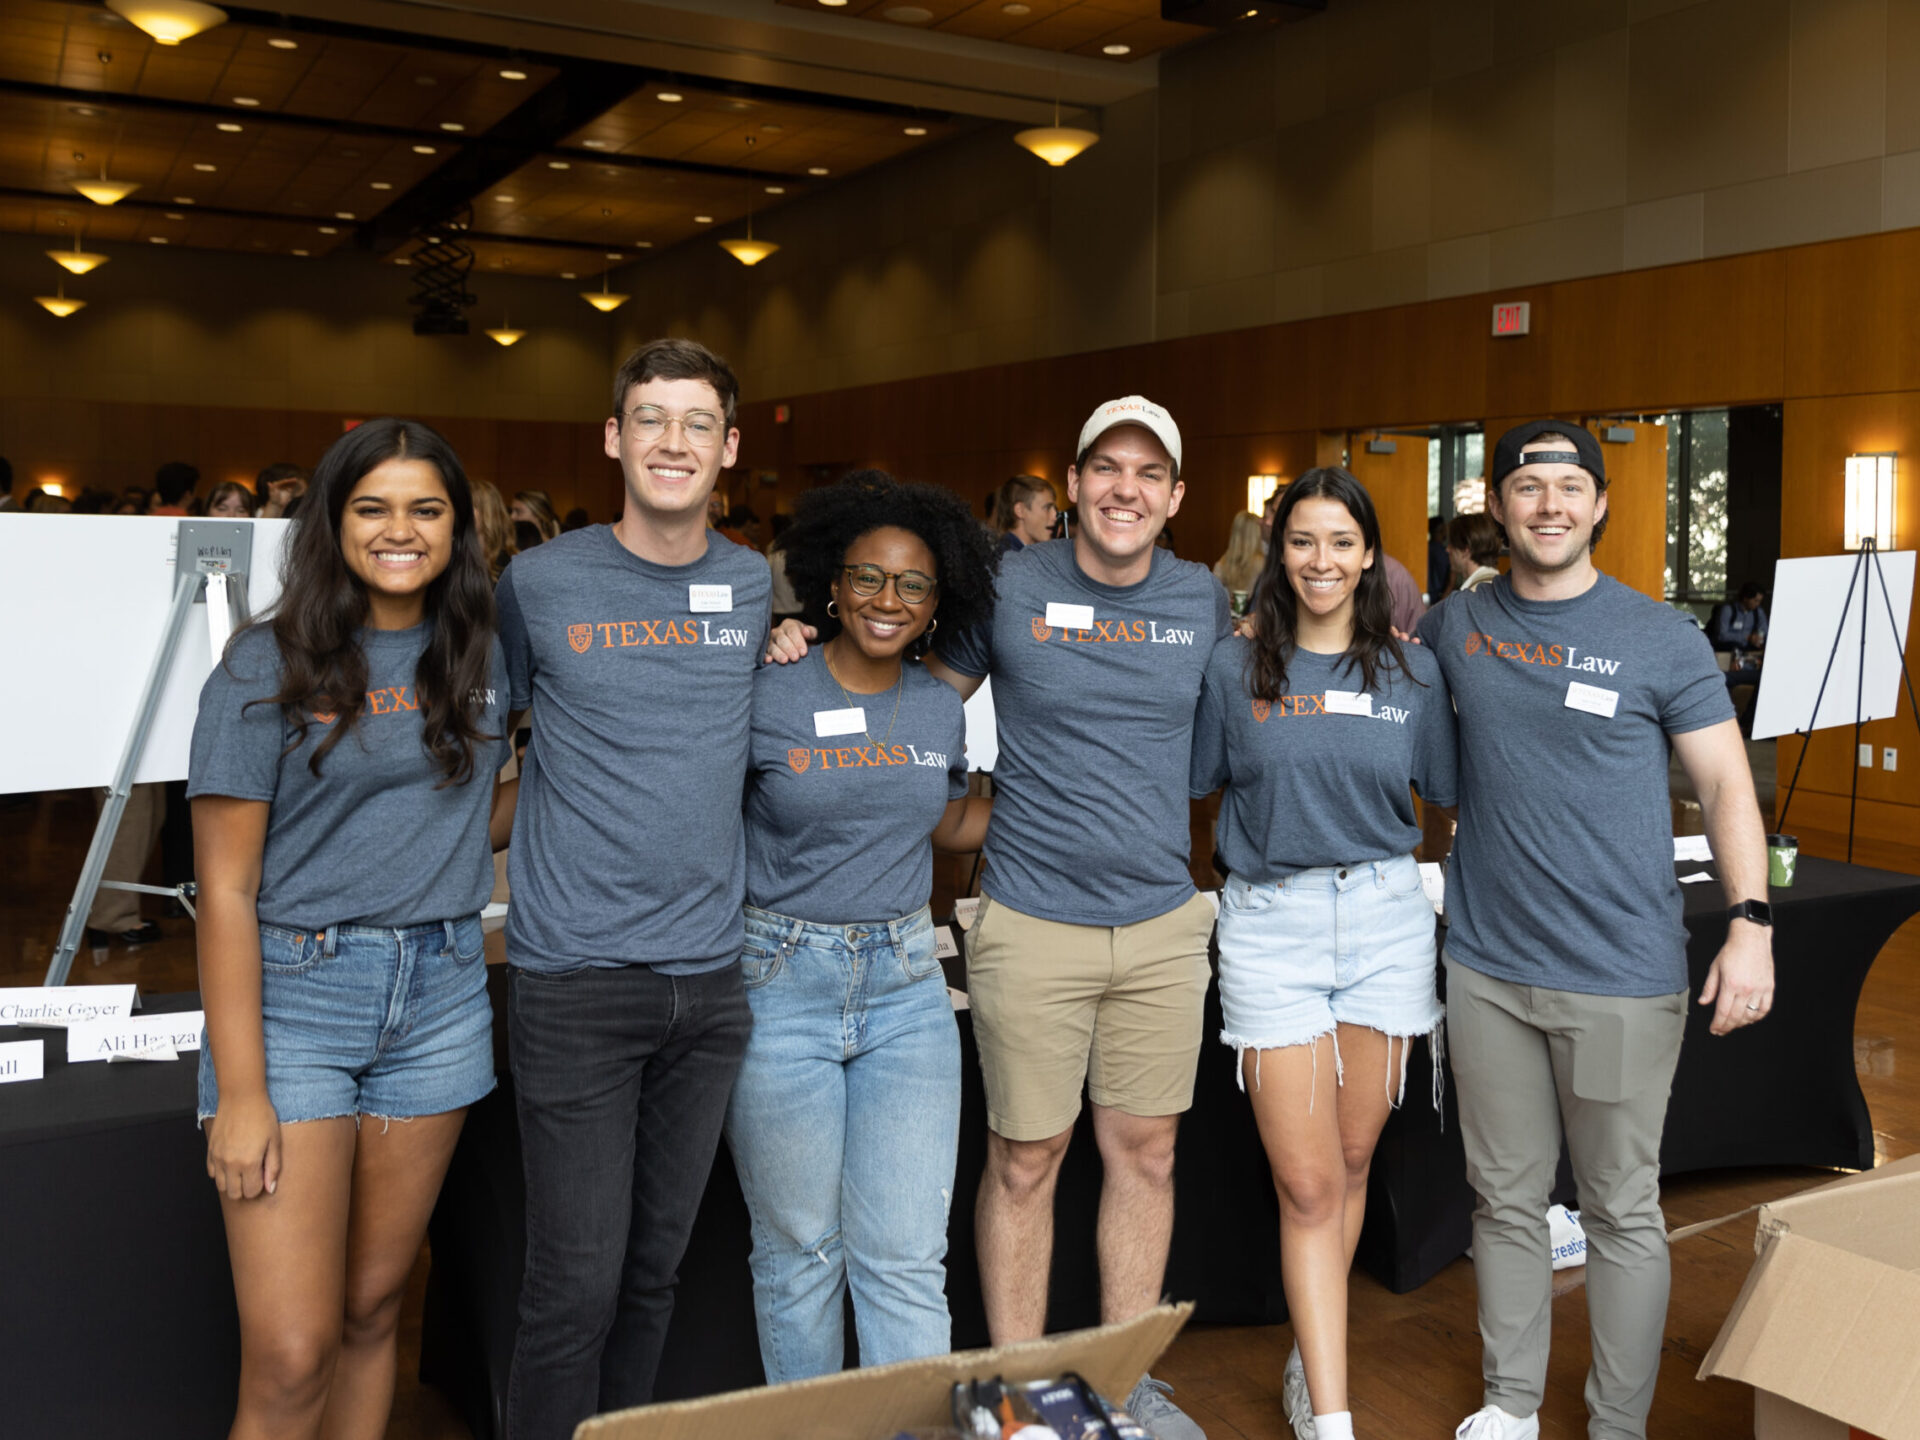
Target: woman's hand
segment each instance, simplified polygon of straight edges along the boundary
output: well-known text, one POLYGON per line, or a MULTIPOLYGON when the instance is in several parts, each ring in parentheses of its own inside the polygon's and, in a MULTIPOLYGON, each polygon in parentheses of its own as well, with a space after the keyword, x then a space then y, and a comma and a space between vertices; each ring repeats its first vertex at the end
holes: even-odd
POLYGON ((275 1192, 281 1169, 282 1149, 280 1123, 267 1095, 222 1096, 216 1115, 208 1123, 208 1172, 220 1193, 232 1200, 251 1199, 275 1192))
POLYGON ((808 652, 807 642, 817 638, 819 631, 790 616, 781 622, 770 634, 765 661, 770 663, 787 664, 803 658, 808 652))

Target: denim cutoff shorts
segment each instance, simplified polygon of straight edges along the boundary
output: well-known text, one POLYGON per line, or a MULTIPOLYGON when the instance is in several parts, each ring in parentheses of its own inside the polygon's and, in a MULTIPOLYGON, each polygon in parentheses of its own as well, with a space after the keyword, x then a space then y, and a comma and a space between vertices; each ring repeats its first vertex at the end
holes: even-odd
MULTIPOLYGON (((262 1010, 268 1095, 281 1124, 362 1115, 391 1119, 435 1115, 469 1106, 494 1089, 491 1007, 487 997, 481 920, 476 915, 400 929, 345 925, 309 933, 261 923, 262 1010)), ((203 1032, 198 1079, 198 1114, 202 1125, 219 1109, 215 1057, 203 1032)))
POLYGON ((1367 1027, 1397 1038, 1434 1034, 1443 1012, 1436 995, 1436 917, 1422 889, 1417 861, 1408 854, 1390 859, 1308 869, 1266 884, 1231 876, 1223 887, 1218 927, 1219 983, 1223 1014, 1222 1041, 1240 1053, 1305 1044, 1343 1024, 1367 1027))

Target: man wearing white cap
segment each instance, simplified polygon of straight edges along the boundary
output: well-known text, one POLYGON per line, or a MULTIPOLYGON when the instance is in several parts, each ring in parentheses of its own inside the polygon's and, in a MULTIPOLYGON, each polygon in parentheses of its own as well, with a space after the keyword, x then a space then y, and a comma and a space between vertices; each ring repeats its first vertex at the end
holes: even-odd
MULTIPOLYGON (((1046 1321, 1055 1181, 1087 1089, 1105 1174, 1098 1238, 1103 1324, 1128 1319, 1159 1300, 1173 1220, 1173 1159, 1179 1115, 1191 1105, 1214 911, 1191 883, 1187 774, 1194 710, 1211 647, 1231 630, 1225 592, 1202 565, 1178 560, 1154 543, 1182 500, 1180 431, 1165 409, 1138 395, 1102 404, 1084 424, 1066 489, 1078 516, 1073 537, 1028 546, 1003 558, 992 624, 948 640, 926 663, 967 696, 991 675, 1000 744, 980 910, 968 937, 968 986, 989 1106, 989 1151, 975 1216, 987 1320, 995 1344, 1040 1336, 1046 1321)), ((1128 1406, 1162 1440, 1188 1440, 1202 1432, 1146 1380, 1128 1406)))

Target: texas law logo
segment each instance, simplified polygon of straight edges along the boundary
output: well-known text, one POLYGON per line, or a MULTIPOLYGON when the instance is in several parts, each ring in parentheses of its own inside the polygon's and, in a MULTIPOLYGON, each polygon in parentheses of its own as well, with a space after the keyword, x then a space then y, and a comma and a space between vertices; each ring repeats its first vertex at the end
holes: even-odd
POLYGON ((919 766, 944 770, 948 768, 948 756, 942 752, 922 751, 912 744, 872 744, 867 746, 811 749, 801 747, 789 748, 788 765, 797 775, 815 768, 824 771, 852 769, 868 767, 919 766))
POLYGON ((1057 633, 1064 643, 1082 644, 1099 643, 1139 643, 1193 645, 1196 631, 1190 628, 1168 627, 1162 630, 1155 621, 1096 620, 1092 629, 1071 629, 1049 626, 1043 616, 1033 616, 1030 623, 1031 632, 1036 642, 1045 643, 1057 633))
POLYGON ((585 654, 598 643, 598 648, 628 648, 673 645, 700 645, 747 648, 751 635, 747 629, 718 626, 705 619, 635 620, 568 625, 567 642, 576 653, 585 654))
POLYGON ((1552 668, 1562 668, 1612 676, 1617 673, 1622 661, 1590 655, 1581 655, 1577 646, 1524 641, 1499 641, 1485 632, 1470 632, 1463 640, 1464 653, 1469 657, 1478 655, 1552 668))
MULTIPOLYGON (((1348 711, 1328 711, 1324 694, 1296 694, 1282 696, 1273 702, 1257 698, 1251 699, 1251 713, 1256 723, 1264 725, 1273 714, 1280 714, 1283 718, 1353 713, 1348 711)), ((1358 714, 1354 718, 1372 718, 1402 725, 1406 724, 1412 713, 1408 708, 1381 705, 1369 713, 1358 714)))

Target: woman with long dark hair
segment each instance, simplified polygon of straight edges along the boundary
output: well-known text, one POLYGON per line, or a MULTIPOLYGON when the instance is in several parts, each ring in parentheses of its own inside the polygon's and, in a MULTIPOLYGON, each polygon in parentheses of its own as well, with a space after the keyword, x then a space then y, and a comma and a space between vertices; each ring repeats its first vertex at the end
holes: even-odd
POLYGON ((1296 1436, 1346 1440, 1353 1435, 1345 1359, 1347 1277, 1363 1217, 1370 1158, 1390 1108, 1403 1090, 1412 1037, 1437 1034, 1434 920, 1411 849, 1422 839, 1408 786, 1428 804, 1455 804, 1455 730, 1449 694, 1431 654, 1395 639, 1378 519, 1367 491, 1344 469, 1308 470, 1285 491, 1273 524, 1273 542, 1252 599, 1253 634, 1220 644, 1209 663, 1195 733, 1192 790, 1202 796, 1224 784, 1216 842, 1230 874, 1222 892, 1218 934, 1224 1043, 1235 1048, 1279 1195, 1283 1281, 1296 1338, 1282 1388, 1296 1436))
POLYGON ((381 1436, 392 1401, 397 1310, 467 1108, 495 1085, 479 911, 493 888, 491 849, 510 829, 512 789, 493 785, 506 751, 504 658, 494 634, 492 593, 464 470, 444 439, 420 423, 380 418, 349 431, 322 458, 287 544, 281 597, 266 617, 236 635, 202 691, 188 780, 198 861, 200 978, 206 1014, 197 1102, 227 1231, 241 1327, 241 1379, 234 1435, 381 1436))
POLYGON ((976 852, 984 840, 990 801, 968 796, 961 698, 918 663, 935 628, 971 626, 992 612, 992 542, 953 493, 866 470, 804 496, 784 541, 789 574, 809 620, 828 638, 795 664, 765 666, 755 677, 746 811, 746 934, 742 965, 755 1024, 725 1128, 753 1222, 752 1268, 759 1337, 767 1378, 775 1383, 839 1370, 844 1358, 843 1300, 851 1287, 861 1362, 868 1366, 947 1352, 951 1347, 943 1265, 958 1138, 961 1055, 928 907, 933 851, 976 852))

